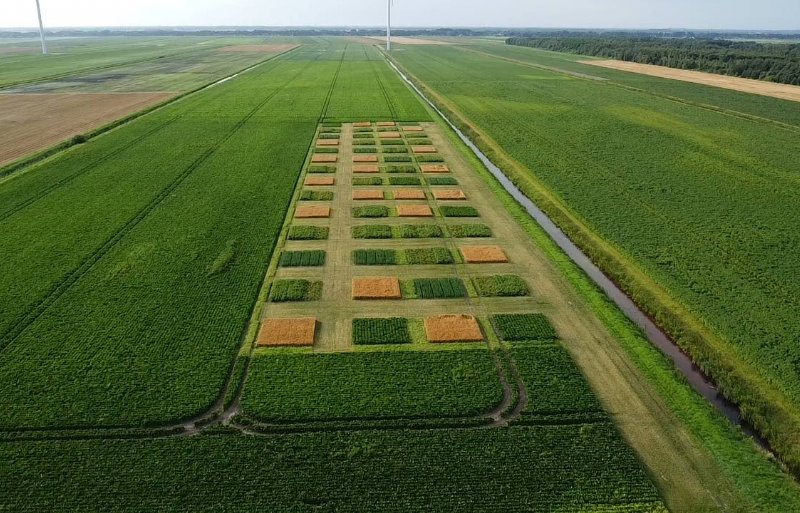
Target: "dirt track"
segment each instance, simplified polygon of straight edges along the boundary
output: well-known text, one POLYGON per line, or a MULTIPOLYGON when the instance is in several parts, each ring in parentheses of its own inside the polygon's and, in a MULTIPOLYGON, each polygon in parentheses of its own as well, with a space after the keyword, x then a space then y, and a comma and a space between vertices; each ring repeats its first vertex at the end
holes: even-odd
POLYGON ((75 94, 0 94, 0 166, 7 163, 66 140, 75 135, 83 133, 170 98, 176 93, 170 92, 153 93, 75 94))
POLYGON ((756 80, 665 67, 624 61, 610 60, 589 60, 580 62, 584 64, 624 71, 658 77, 706 85, 788 100, 800 102, 800 87, 791 85, 774 83, 756 80))

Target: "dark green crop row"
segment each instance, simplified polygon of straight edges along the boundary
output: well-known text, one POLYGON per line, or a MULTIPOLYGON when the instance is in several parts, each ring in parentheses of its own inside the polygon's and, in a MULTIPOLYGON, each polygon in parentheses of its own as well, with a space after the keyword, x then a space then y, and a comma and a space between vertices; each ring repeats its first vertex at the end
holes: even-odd
POLYGON ((472 282, 479 295, 485 297, 511 297, 526 296, 530 294, 530 289, 524 280, 518 276, 514 275, 495 275, 489 276, 472 277, 472 282))
POLYGON ((468 206, 441 206, 440 209, 441 214, 445 217, 480 217, 476 209, 472 207, 468 206))
POLYGON ((271 301, 276 302, 318 301, 321 297, 323 284, 321 281, 313 281, 298 279, 290 280, 276 280, 273 285, 271 295, 271 301))
POLYGON ((557 339, 558 337, 556 332, 545 315, 536 313, 538 314, 500 314, 491 316, 490 319, 498 334, 503 341, 549 341, 557 339))
POLYGON ((450 249, 438 247, 436 248, 421 248, 400 250, 388 249, 358 249, 353 251, 352 256, 353 264, 358 265, 433 265, 450 264, 454 263, 454 259, 450 249))
POLYGON ((352 214, 354 218, 378 218, 389 217, 389 208, 385 206, 377 206, 374 205, 370 206, 354 207, 352 210, 352 214))
POLYGON ((288 240, 326 240, 329 236, 329 228, 324 226, 296 225, 289 228, 288 240))
POLYGON ((300 201, 329 201, 333 200, 334 194, 332 191, 325 191, 305 190, 301 192, 300 201))
POLYGON ((428 238, 440 238, 444 236, 441 227, 431 224, 422 224, 416 225, 408 224, 404 225, 389 226, 387 225, 374 225, 356 226, 351 229, 353 238, 358 239, 390 239, 394 238, 403 239, 428 238))
POLYGON ((358 318, 352 320, 352 328, 353 332, 352 336, 353 344, 360 345, 408 344, 412 342, 412 338, 409 330, 409 323, 408 319, 402 318, 358 318))
POLYGON ((463 298, 467 296, 467 292, 462 280, 458 278, 432 278, 430 279, 414 279, 413 283, 416 296, 421 299, 436 299, 463 298))
POLYGON ((304 250, 300 251, 284 251, 281 256, 280 263, 281 267, 308 267, 323 266, 325 263, 326 252, 322 250, 304 250))

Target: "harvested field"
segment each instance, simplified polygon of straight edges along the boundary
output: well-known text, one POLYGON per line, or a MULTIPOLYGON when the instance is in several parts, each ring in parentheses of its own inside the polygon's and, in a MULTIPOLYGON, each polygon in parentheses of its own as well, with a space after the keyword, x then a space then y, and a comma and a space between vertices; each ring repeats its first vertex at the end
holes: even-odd
POLYGON ((391 127, 396 126, 396 123, 394 122, 378 122, 376 125, 379 127, 391 127))
POLYGON ((124 93, 102 94, 85 93, 77 94, 0 94, 0 165, 13 161, 62 142, 74 136, 88 132, 128 115, 164 101, 176 94, 171 92, 159 92, 157 93, 124 93))
POLYGON ((402 299, 399 279, 395 277, 377 277, 375 278, 354 278, 352 281, 352 295, 353 299, 402 299))
POLYGON ((430 207, 426 205, 401 205, 396 207, 397 209, 397 213, 399 217, 433 217, 433 213, 430 207))
POLYGON ((299 45, 287 44, 251 44, 249 45, 237 45, 225 47, 220 49, 220 52, 230 53, 231 52, 245 52, 268 53, 281 53, 297 47, 299 45))
POLYGON ((309 186, 331 186, 335 184, 335 178, 327 176, 309 176, 304 180, 304 185, 309 186))
POLYGON ((263 322, 258 337, 257 345, 261 346, 313 346, 316 332, 316 318, 288 318, 286 319, 269 319, 263 322))
POLYGON ((320 155, 314 155, 312 158, 312 163, 334 163, 338 162, 338 156, 329 154, 324 154, 320 155))
POLYGON ((359 190, 354 190, 352 193, 352 200, 384 200, 384 191, 379 189, 361 189, 359 190))
POLYGON ((418 154, 432 154, 437 152, 437 151, 436 147, 427 145, 423 145, 425 146, 412 146, 412 149, 413 153, 418 154))
POLYGON ((466 263, 505 263, 509 261, 504 251, 500 248, 496 246, 489 246, 485 247, 461 247, 460 250, 466 263))
POLYGON ((379 138, 382 139, 400 139, 402 135, 398 132, 383 132, 379 134, 379 138))
POLYGON ((354 165, 353 168, 353 173, 360 173, 358 174, 367 173, 377 173, 381 170, 378 165, 354 165))
POLYGON ((370 127, 372 126, 370 122, 357 122, 353 124, 354 127, 359 128, 365 128, 370 127))
POLYGON ((392 193, 395 200, 425 200, 426 198, 424 190, 420 189, 393 189, 392 193))
POLYGON ((435 199, 440 200, 466 200, 466 195, 462 190, 458 189, 444 189, 442 190, 434 190, 433 193, 435 199))
POLYGON ((449 173, 450 171, 449 167, 445 164, 424 164, 420 166, 422 173, 449 173))
POLYGON ((327 206, 297 206, 295 217, 299 219, 308 218, 329 218, 331 214, 331 208, 327 206))
POLYGON ((339 144, 339 140, 337 139, 322 139, 317 141, 317 146, 327 147, 332 146, 338 146, 339 144))
POLYGON ((353 162, 358 163, 377 163, 378 161, 378 157, 374 155, 357 155, 353 156, 353 162))
POLYGON ((403 132, 422 132, 425 130, 421 127, 417 126, 405 126, 407 127, 402 127, 403 132))
POLYGON ((467 342, 482 341, 484 338, 476 318, 470 315, 441 315, 439 316, 427 317, 424 322, 426 337, 429 342, 435 343, 458 342, 467 342))
POLYGON ((583 64, 657 77, 699 84, 787 100, 800 102, 800 87, 791 85, 715 74, 632 62, 612 60, 588 60, 579 62, 583 64))

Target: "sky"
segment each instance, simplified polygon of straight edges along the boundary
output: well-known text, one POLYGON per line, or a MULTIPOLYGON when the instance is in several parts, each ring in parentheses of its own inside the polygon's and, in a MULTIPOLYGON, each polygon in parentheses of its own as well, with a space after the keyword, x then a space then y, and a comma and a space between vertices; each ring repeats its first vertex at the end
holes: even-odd
MULTIPOLYGON (((782 30, 800 30, 800 0, 445 0, 395 0, 393 25, 400 27, 482 27, 660 28, 782 30)), ((53 27, 152 26, 378 26, 385 24, 386 0, 40 0, 45 25, 53 27)), ((33 27, 37 24, 35 0, 0 0, 0 27, 33 27)))

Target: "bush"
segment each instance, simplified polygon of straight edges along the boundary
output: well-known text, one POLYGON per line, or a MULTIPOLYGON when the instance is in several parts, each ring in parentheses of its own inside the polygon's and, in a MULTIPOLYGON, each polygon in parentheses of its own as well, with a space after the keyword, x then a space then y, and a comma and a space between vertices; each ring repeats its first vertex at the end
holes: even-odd
POLYGON ((291 226, 288 233, 288 240, 324 240, 329 238, 329 227, 317 226, 299 225, 301 226, 291 226))
POLYGON ((309 250, 307 251, 284 251, 281 257, 280 264, 283 267, 312 267, 325 265, 325 251, 321 250, 309 250))
POLYGON ((388 173, 416 173, 417 171, 416 167, 412 165, 391 165, 389 166, 384 166, 382 169, 383 172, 388 173))
POLYGON ((384 156, 383 160, 388 163, 391 162, 412 162, 413 160, 411 156, 405 155, 387 155, 389 156, 384 156))
POLYGON ((384 180, 380 177, 354 177, 352 180, 352 185, 357 186, 367 186, 382 185, 384 180))
POLYGON ((457 224, 455 225, 448 225, 448 230, 451 236, 455 238, 468 238, 491 237, 492 235, 491 229, 487 226, 483 224, 457 224))
POLYGON ((389 249, 359 249, 353 251, 352 255, 353 263, 356 265, 397 265, 397 251, 389 249))
POLYGON ((435 299, 462 298, 467 296, 466 289, 462 280, 457 278, 435 278, 431 279, 417 279, 413 280, 415 291, 418 298, 425 299, 435 299))
POLYGON ((445 217, 478 217, 478 211, 472 207, 468 206, 441 206, 440 209, 441 214, 445 217))
POLYGON ((404 344, 411 343, 412 339, 409 328, 407 319, 403 318, 381 318, 379 319, 353 319, 352 323, 353 331, 353 344, 358 345, 389 344, 404 344))
POLYGON ((530 295, 529 287, 523 279, 515 275, 493 275, 495 276, 477 277, 473 277, 472 281, 479 295, 483 297, 517 297, 530 295))
POLYGON ((396 237, 405 239, 422 238, 439 238, 443 237, 443 231, 438 225, 428 224, 423 224, 419 225, 404 225, 396 226, 395 229, 396 237))
POLYGON ((86 143, 88 139, 87 138, 84 134, 79 134, 74 136, 70 139, 70 145, 77 145, 81 144, 86 143))
POLYGON ((305 190, 301 192, 300 199, 302 201, 329 201, 333 200, 334 193, 331 191, 319 191, 305 190))
POLYGON ((390 226, 382 225, 366 225, 364 226, 356 226, 352 227, 352 235, 354 239, 392 239, 392 229, 390 226))
POLYGON ((501 339, 505 341, 541 341, 554 340, 558 338, 554 329, 547 318, 542 314, 504 314, 494 315, 489 318, 496 329, 501 339))
POLYGON ((336 173, 336 166, 313 165, 315 166, 309 166, 308 171, 310 173, 316 174, 327 173, 336 173))
POLYGON ((444 264, 450 264, 454 263, 454 259, 449 249, 445 248, 420 248, 418 249, 409 249, 404 252, 406 263, 411 265, 444 264))
POLYGON ((432 186, 441 186, 458 185, 458 181, 452 177, 438 177, 432 176, 427 178, 428 184, 432 186))
POLYGON ((352 211, 353 218, 381 218, 389 216, 389 208, 385 206, 379 206, 374 205, 370 206, 353 207, 352 211))
POLYGON ((420 179, 416 177, 389 177, 389 185, 403 186, 416 185, 421 185, 420 179))
POLYGON ((272 288, 271 299, 274 302, 316 301, 320 299, 323 285, 321 281, 312 281, 296 279, 290 280, 279 280, 275 281, 272 288))

